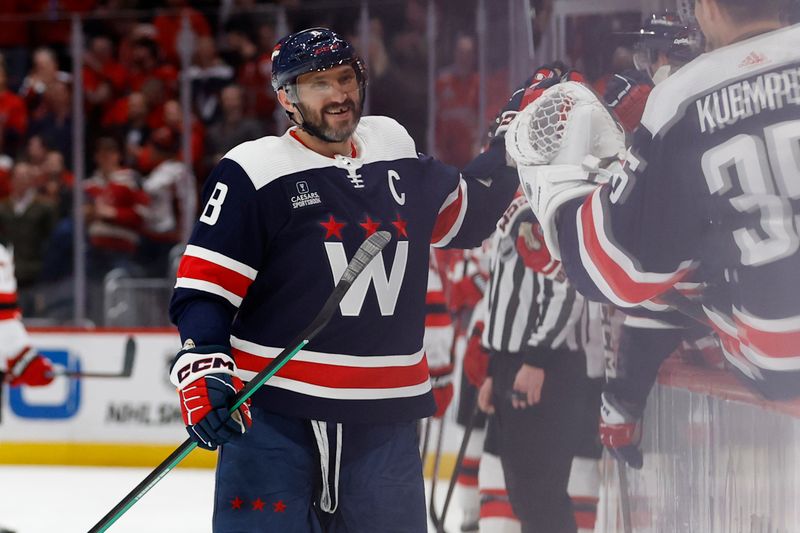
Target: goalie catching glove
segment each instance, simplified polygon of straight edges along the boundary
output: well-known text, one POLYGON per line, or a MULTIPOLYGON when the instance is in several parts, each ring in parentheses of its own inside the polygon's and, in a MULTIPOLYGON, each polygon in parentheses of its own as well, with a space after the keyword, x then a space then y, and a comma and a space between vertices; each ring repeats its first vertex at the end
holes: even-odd
POLYGON ((234 397, 243 387, 243 383, 236 375, 236 366, 228 348, 223 346, 195 347, 191 340, 187 340, 172 366, 169 379, 178 389, 183 420, 190 436, 200 447, 211 450, 245 432, 252 425, 248 401, 241 405, 233 414, 229 413, 234 397))
POLYGON ((588 195, 600 184, 607 182, 614 173, 623 171, 620 161, 625 152, 625 134, 592 90, 580 82, 566 81, 547 88, 516 116, 509 126, 505 136, 507 154, 516 164, 524 193, 541 225, 543 236, 553 258, 560 260, 561 256, 556 237, 555 221, 558 208, 568 201, 588 195))

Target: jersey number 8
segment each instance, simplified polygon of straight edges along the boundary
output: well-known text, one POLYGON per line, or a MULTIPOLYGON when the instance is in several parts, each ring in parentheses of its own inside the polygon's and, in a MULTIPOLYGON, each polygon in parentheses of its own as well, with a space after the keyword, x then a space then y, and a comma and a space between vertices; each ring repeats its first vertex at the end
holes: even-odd
POLYGON ((216 182, 214 191, 213 191, 199 219, 200 221, 209 225, 214 225, 218 220, 221 210, 222 205, 228 192, 228 186, 222 183, 216 182))

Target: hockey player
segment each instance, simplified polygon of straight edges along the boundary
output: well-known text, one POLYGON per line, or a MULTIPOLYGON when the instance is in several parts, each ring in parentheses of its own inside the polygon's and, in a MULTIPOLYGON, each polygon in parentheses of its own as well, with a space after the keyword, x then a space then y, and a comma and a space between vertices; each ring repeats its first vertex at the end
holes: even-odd
POLYGON ((445 414, 452 400, 454 391, 452 379, 453 365, 452 349, 454 337, 454 327, 446 303, 442 269, 437 260, 433 249, 430 255, 427 282, 425 326, 423 344, 430 371, 432 390, 436 405, 435 418, 441 419, 445 414))
MULTIPOLYGON (((641 436, 641 419, 648 395, 656 379, 661 363, 686 340, 693 340, 708 334, 709 330, 692 319, 667 307, 650 304, 649 309, 641 308, 628 309, 623 313, 613 357, 603 390, 600 431, 601 440, 611 453, 636 469, 644 464, 639 443, 641 436)), ((640 37, 635 45, 635 63, 639 70, 615 75, 609 84, 604 99, 629 135, 638 127, 653 84, 659 84, 700 53, 699 40, 689 26, 682 24, 677 14, 667 13, 660 15, 652 15, 636 35, 640 37)), ((689 284, 679 284, 685 295, 696 289, 689 284)))
POLYGON ((507 170, 503 142, 495 143, 461 173, 418 152, 403 126, 386 117, 361 117, 367 73, 348 42, 328 29, 314 28, 282 38, 273 55, 273 86, 294 127, 280 137, 266 137, 234 147, 219 163, 205 184, 203 209, 181 262, 170 312, 185 345, 172 366, 171 381, 177 386, 188 432, 204 449, 222 445, 217 470, 213 531, 339 531, 422 532, 427 530, 421 463, 416 438, 416 421, 435 412, 427 364, 423 354, 426 280, 430 246, 475 247, 489 234, 517 188, 515 172, 507 170), (361 241, 379 228, 389 230, 393 238, 349 291, 332 322, 252 397, 252 410, 245 405, 229 417, 227 404, 245 380, 264 368, 321 307, 361 241))
POLYGON ((0 353, 0 388, 6 383, 13 387, 24 385, 29 386, 44 386, 50 384, 53 380, 53 369, 49 360, 37 352, 31 345, 30 339, 21 320, 21 315, 17 302, 17 289, 12 256, 4 246, 0 244, 0 339, 2 343, 0 353))
MULTIPOLYGON (((25 386, 37 387, 49 385, 54 379, 52 366, 49 360, 33 348, 27 332, 21 320, 21 315, 17 301, 17 288, 13 258, 6 247, 0 243, 0 408, 2 403, 2 389, 7 384, 12 387, 25 386)), ((14 533, 11 529, 7 529, 0 525, 0 533, 14 533)))
MULTIPOLYGON (((570 92, 577 107, 588 113, 567 113, 565 128, 571 130, 570 118, 592 120, 592 140, 574 135, 546 158, 536 159, 542 153, 519 139, 540 139, 529 117, 537 112, 536 105, 517 116, 506 137, 509 153, 518 164, 521 178, 552 252, 564 262, 570 279, 586 294, 629 308, 661 297, 676 302, 673 286, 691 276, 707 285, 702 295, 702 313, 720 338, 726 359, 744 380, 769 398, 785 398, 800 395, 800 352, 798 348, 800 287, 794 282, 800 259, 800 238, 796 232, 798 159, 791 157, 800 132, 800 79, 796 73, 800 63, 800 27, 782 27, 781 1, 699 0, 695 5, 696 15, 711 52, 704 54, 658 86, 651 95, 623 167, 612 160, 625 150, 621 136, 591 93, 569 84, 555 87, 536 102, 541 106, 570 92), (595 185, 604 176, 610 177, 609 185, 595 185)), ((684 303, 675 303, 693 313, 684 303)))

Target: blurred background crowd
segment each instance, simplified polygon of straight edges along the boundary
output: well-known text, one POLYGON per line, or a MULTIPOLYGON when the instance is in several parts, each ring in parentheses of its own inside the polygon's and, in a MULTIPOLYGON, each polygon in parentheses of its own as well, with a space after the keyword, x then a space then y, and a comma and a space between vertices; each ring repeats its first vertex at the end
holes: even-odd
POLYGON ((369 65, 367 112, 396 118, 409 130, 420 151, 433 153, 450 164, 463 165, 479 150, 485 129, 508 96, 542 59, 542 50, 582 70, 601 91, 606 76, 632 67, 631 39, 623 34, 638 29, 645 10, 657 11, 660 2, 635 0, 606 12, 560 10, 566 15, 553 21, 559 7, 588 3, 563 0, 278 0, 263 2, 250 0, 6 0, 0 3, 0 240, 13 249, 20 300, 25 318, 48 326, 69 323, 124 326, 167 325, 163 314, 183 241, 195 214, 199 192, 210 169, 230 148, 246 140, 283 132, 288 125, 270 85, 271 53, 278 38, 303 27, 328 26, 348 36, 369 65), (558 32, 559 40, 545 39, 558 32))

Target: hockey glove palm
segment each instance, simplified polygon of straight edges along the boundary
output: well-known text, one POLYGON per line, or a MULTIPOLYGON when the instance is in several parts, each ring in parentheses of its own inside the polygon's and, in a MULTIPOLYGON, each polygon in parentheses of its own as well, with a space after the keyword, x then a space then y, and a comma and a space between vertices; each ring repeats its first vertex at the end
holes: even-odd
POLYGON ((240 406, 233 414, 229 413, 234 397, 243 387, 242 381, 235 375, 236 366, 228 348, 221 346, 194 347, 188 340, 186 346, 178 355, 171 369, 170 380, 178 389, 183 419, 190 437, 202 448, 213 450, 237 436, 243 434, 252 423, 249 408, 249 400, 240 406))
POLYGON ((481 345, 481 339, 485 326, 483 321, 477 321, 474 327, 467 342, 464 357, 464 372, 468 381, 477 388, 480 388, 487 376, 488 371, 489 356, 487 350, 481 345))
POLYGON ((33 386, 43 386, 47 385, 53 381, 53 369, 49 360, 40 354, 33 347, 24 347, 18 355, 7 360, 7 374, 6 379, 10 382, 10 386, 14 387, 22 385, 33 386))
POLYGON ((549 279, 562 282, 567 278, 561 262, 553 258, 547 247, 542 233, 541 226, 537 223, 524 222, 520 224, 519 233, 516 243, 516 249, 525 266, 536 272, 540 273, 549 279))
POLYGON ((641 469, 643 465, 643 456, 640 448, 641 434, 641 418, 633 414, 631 409, 627 409, 621 405, 621 401, 607 391, 601 395, 602 401, 600 426, 599 430, 601 442, 618 461, 623 461, 636 470, 641 469))
POLYGON ((431 378, 432 390, 436 404, 436 412, 434 415, 435 419, 443 417, 452 400, 454 393, 452 378, 453 365, 446 365, 448 366, 437 368, 431 368, 430 373, 431 378))
POLYGON ((614 75, 609 81, 604 96, 604 100, 613 111, 619 121, 627 132, 633 132, 639 125, 648 98, 653 86, 649 77, 638 71, 633 70, 614 75))

